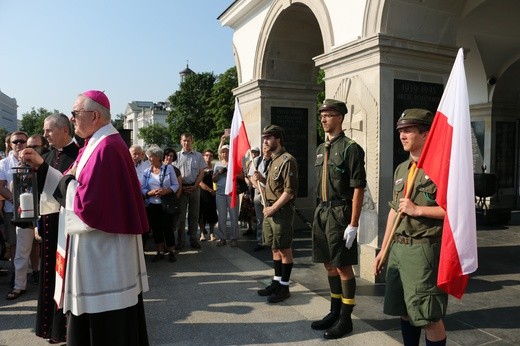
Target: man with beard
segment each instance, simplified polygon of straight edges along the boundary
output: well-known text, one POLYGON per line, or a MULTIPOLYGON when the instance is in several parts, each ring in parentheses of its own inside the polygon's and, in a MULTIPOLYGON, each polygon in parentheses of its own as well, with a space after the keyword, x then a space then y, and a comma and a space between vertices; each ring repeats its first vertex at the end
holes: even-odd
POLYGON ((258 171, 253 174, 252 178, 254 182, 260 182, 265 184, 265 205, 263 211, 264 216, 263 227, 263 244, 271 246, 274 266, 274 276, 270 285, 258 291, 259 296, 268 296, 267 301, 271 303, 278 303, 290 297, 289 282, 293 264, 292 246, 293 236, 293 225, 295 210, 293 202, 297 195, 298 183, 298 171, 296 159, 284 149, 284 131, 282 127, 275 125, 269 125, 264 128, 262 133, 263 143, 268 146, 272 156, 267 173, 267 179, 258 171))

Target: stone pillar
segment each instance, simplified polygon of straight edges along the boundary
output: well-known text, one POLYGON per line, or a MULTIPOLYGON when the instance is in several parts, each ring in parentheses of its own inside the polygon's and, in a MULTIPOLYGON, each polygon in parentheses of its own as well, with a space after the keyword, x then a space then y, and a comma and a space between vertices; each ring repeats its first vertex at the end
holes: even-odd
POLYGON ((373 274, 373 260, 379 251, 384 236, 388 212, 388 203, 392 198, 392 180, 395 167, 394 156, 398 154, 399 144, 395 126, 396 118, 403 111, 396 108, 397 104, 406 108, 429 108, 432 104, 434 113, 442 94, 442 87, 449 74, 456 52, 455 48, 435 45, 379 35, 375 35, 340 47, 315 59, 317 65, 325 71, 326 97, 346 101, 349 111, 344 122, 345 133, 363 147, 366 155, 367 185, 359 229, 360 257, 359 276, 369 281, 376 282, 384 280, 384 274, 376 278, 373 274), (405 95, 410 99, 398 100, 399 91, 394 90, 395 80, 408 81, 419 88, 405 95))
MULTIPOLYGON (((316 100, 317 94, 320 90, 318 85, 312 85, 292 82, 258 80, 242 85, 233 91, 239 100, 241 111, 251 145, 261 147, 261 129, 271 123, 284 127, 286 132, 285 141, 285 147, 298 161, 300 181, 298 197, 295 204, 298 209, 306 220, 312 222, 312 217, 315 206, 315 196, 316 178, 314 170, 314 163, 316 146, 316 125, 317 107, 316 100)), ((301 217, 296 216, 295 221, 295 228, 302 228, 307 227, 301 217)))

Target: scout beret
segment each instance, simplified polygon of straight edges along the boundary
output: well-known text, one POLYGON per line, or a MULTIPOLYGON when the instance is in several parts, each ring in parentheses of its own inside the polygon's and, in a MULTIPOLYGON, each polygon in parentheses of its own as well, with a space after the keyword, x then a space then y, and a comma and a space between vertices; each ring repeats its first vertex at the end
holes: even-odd
POLYGON ((402 114, 397 122, 396 129, 399 129, 413 126, 422 125, 431 126, 434 117, 433 113, 427 110, 423 109, 406 109, 402 114))
POLYGON ((331 110, 336 111, 343 115, 347 114, 348 112, 345 102, 340 101, 332 99, 325 99, 322 105, 319 109, 319 112, 326 110, 331 110))
POLYGON ((269 125, 265 127, 262 132, 262 137, 271 135, 277 138, 283 139, 284 137, 284 130, 282 127, 275 125, 269 125))

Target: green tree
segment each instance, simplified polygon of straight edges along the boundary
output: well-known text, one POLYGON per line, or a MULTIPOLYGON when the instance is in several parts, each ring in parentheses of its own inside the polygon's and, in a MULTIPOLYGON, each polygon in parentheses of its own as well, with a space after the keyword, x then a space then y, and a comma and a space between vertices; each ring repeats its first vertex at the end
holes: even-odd
MULTIPOLYGON (((320 69, 318 72, 317 80, 317 84, 321 87, 321 91, 318 93, 317 98, 317 113, 315 114, 319 115, 319 107, 322 105, 325 98, 325 92, 324 71, 320 69)), ((322 127, 320 118, 318 115, 317 120, 317 143, 318 145, 324 141, 325 139, 325 134, 322 127)))
POLYGON ((234 111, 235 99, 232 90, 238 86, 238 81, 236 68, 232 67, 217 77, 216 81, 212 88, 211 97, 207 114, 213 119, 214 125, 209 134, 210 136, 207 142, 208 148, 217 149, 222 135, 225 128, 230 128, 234 111))
POLYGON ((214 120, 207 112, 211 98, 212 88, 216 78, 213 73, 206 72, 204 73, 194 73, 185 77, 178 90, 172 95, 169 98, 171 109, 170 113, 167 118, 167 122, 171 135, 175 142, 179 140, 182 133, 189 133, 193 135, 194 139, 194 148, 199 151, 204 150, 210 137, 211 132, 215 125, 214 120))
POLYGON ((112 124, 118 131, 124 129, 124 114, 120 113, 121 114, 118 114, 114 117, 113 115, 111 120, 112 124))
POLYGON ((0 141, 1 139, 0 147, 0 151, 4 152, 4 153, 6 152, 5 143, 5 138, 8 132, 6 129, 2 128, 0 128, 0 141))
POLYGON ((172 139, 169 131, 167 127, 161 124, 153 124, 139 129, 138 138, 143 139, 146 145, 155 144, 162 148, 168 146, 172 146, 172 139))
POLYGON ((32 111, 22 114, 21 125, 21 130, 25 132, 30 136, 36 134, 43 134, 43 127, 44 119, 48 116, 54 113, 59 113, 59 111, 55 110, 51 112, 44 108, 40 108, 36 111, 33 106, 32 111))

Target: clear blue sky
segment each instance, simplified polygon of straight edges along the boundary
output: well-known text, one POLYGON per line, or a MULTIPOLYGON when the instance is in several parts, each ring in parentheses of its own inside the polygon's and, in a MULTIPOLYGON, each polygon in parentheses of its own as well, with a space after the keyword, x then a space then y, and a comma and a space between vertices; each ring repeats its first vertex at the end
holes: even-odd
POLYGON ((34 108, 43 107, 50 111, 56 109, 68 115, 77 94, 89 89, 105 90, 111 102, 111 115, 123 113, 130 101, 164 101, 179 88, 179 71, 185 68, 188 60, 190 68, 196 72, 213 72, 218 75, 234 65, 232 42, 232 29, 221 26, 217 18, 233 1, 224 0, 93 0, 84 2, 67 0, 28 1, 21 0, 0 0, 0 91, 16 99, 18 104, 18 117, 34 108))

